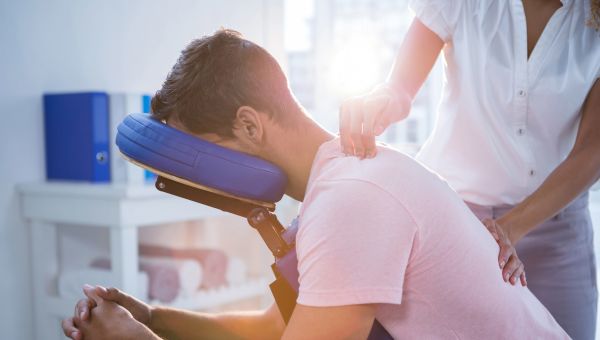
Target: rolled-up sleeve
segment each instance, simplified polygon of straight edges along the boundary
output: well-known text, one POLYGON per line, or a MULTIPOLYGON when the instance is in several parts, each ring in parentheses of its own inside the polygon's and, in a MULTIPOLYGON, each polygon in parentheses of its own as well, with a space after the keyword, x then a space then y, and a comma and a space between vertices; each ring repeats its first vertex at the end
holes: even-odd
POLYGON ((461 17, 462 1, 460 0, 411 0, 409 3, 409 7, 414 13, 417 18, 427 27, 435 33, 445 42, 449 42, 452 38, 455 29, 461 17))

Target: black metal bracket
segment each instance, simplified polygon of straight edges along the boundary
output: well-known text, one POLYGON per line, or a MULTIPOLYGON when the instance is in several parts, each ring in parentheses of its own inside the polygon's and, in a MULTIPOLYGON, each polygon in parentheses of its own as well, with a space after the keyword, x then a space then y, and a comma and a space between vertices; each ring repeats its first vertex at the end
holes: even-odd
POLYGON ((277 258, 283 257, 292 247, 283 239, 282 234, 285 230, 275 215, 271 213, 263 207, 259 207, 252 210, 247 218, 249 224, 258 231, 264 241, 274 256, 277 258))
POLYGON ((292 247, 282 238, 282 234, 285 230, 275 215, 266 208, 259 205, 229 197, 224 196, 208 191, 186 185, 164 177, 159 176, 156 181, 155 185, 158 190, 164 192, 209 206, 246 218, 251 226, 256 229, 275 257, 281 257, 287 253, 292 247))
POLYGON ((180 197, 227 212, 246 218, 247 218, 254 209, 258 208, 262 208, 262 206, 233 198, 224 196, 211 192, 186 185, 164 177, 158 176, 155 183, 157 190, 171 194, 180 197))

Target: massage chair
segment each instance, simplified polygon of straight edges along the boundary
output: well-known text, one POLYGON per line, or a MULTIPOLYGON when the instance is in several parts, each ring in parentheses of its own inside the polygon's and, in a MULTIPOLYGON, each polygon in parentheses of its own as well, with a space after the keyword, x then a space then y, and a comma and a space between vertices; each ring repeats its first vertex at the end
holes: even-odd
MULTIPOLYGON (((274 262, 271 266, 275 279, 269 286, 284 321, 288 323, 295 306, 299 288, 295 239, 298 226, 297 219, 292 222, 288 228, 284 228, 274 213, 277 202, 283 197, 287 181, 286 176, 280 168, 264 160, 219 146, 173 128, 147 115, 141 114, 130 114, 118 126, 116 142, 121 153, 129 161, 158 175, 155 184, 157 190, 206 205, 246 218, 250 226, 257 230, 266 245, 274 256, 274 262)), ((379 322, 375 320, 368 340, 393 339, 379 322)))

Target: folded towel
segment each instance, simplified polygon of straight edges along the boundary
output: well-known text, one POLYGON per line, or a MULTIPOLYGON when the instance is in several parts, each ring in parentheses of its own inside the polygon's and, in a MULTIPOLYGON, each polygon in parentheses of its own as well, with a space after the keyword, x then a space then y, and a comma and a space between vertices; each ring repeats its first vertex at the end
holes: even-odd
POLYGON ((196 249, 179 249, 153 245, 142 245, 139 246, 139 255, 147 257, 169 257, 177 259, 191 259, 196 261, 201 265, 203 273, 201 283, 197 288, 210 289, 225 285, 227 283, 226 276, 228 268, 228 258, 224 251, 217 249, 202 248, 196 249))
MULTIPOLYGON (((180 293, 184 296, 189 296, 195 292, 199 286, 202 279, 202 269, 197 261, 181 259, 176 259, 165 257, 140 257, 139 262, 139 269, 147 274, 149 279, 149 290, 148 292, 150 299, 155 299, 165 303, 173 302, 180 293)), ((110 260, 105 258, 102 258, 92 261, 92 267, 103 268, 110 268, 110 260)))
MULTIPOLYGON (((151 281, 151 289, 153 284, 152 279, 152 272, 161 273, 165 271, 175 272, 178 279, 179 286, 177 287, 183 296, 189 296, 196 292, 202 280, 202 269, 199 264, 195 261, 187 259, 176 259, 165 257, 140 257, 140 269, 148 273, 151 281)), ((157 286, 156 289, 162 289, 163 284, 156 281, 157 286)))
MULTIPOLYGON (((61 273, 58 278, 58 291, 60 296, 68 298, 82 298, 83 296, 82 288, 84 284, 101 285, 107 287, 119 287, 114 276, 110 270, 103 269, 85 268, 87 269, 72 270, 66 271, 61 273)), ((149 280, 148 275, 144 272, 139 272, 137 276, 137 294, 134 296, 144 301, 148 301, 148 294, 149 280)))

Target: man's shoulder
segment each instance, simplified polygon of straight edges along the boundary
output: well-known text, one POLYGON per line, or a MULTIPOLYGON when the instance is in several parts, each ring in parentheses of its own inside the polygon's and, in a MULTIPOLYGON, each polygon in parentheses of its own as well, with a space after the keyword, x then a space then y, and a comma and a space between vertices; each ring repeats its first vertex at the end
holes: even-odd
POLYGON ((383 194, 391 194, 389 189, 381 185, 367 176, 354 176, 351 174, 347 174, 337 176, 318 178, 313 182, 309 193, 312 195, 317 195, 322 198, 326 197, 330 199, 347 199, 368 193, 383 194))
POLYGON ((339 156, 330 158, 327 163, 320 168, 318 173, 314 175, 314 184, 324 184, 336 182, 342 185, 353 186, 365 186, 360 183, 367 183, 384 191, 393 192, 402 189, 403 183, 410 182, 421 181, 428 177, 429 171, 415 159, 394 149, 383 147, 378 147, 378 153, 374 158, 368 159, 361 159, 351 156, 339 156))
POLYGON ((302 205, 300 212, 300 219, 306 228, 307 224, 317 228, 319 233, 324 232, 320 225, 328 225, 327 230, 334 233, 347 230, 353 226, 361 228, 368 224, 374 229, 394 226, 407 221, 413 222, 408 206, 401 195, 401 190, 396 189, 389 185, 382 185, 368 176, 347 176, 339 175, 315 180, 302 205))
POLYGON ((404 210, 411 212, 417 207, 430 205, 433 197, 441 199, 448 196, 449 191, 447 183, 436 174, 411 157, 394 149, 386 148, 380 148, 376 158, 361 160, 355 157, 331 157, 320 167, 318 173, 311 174, 312 178, 306 194, 303 206, 310 213, 317 211, 319 215, 328 214, 322 210, 324 206, 329 208, 358 209, 365 211, 376 211, 382 214, 381 207, 387 207, 392 211, 404 210))

